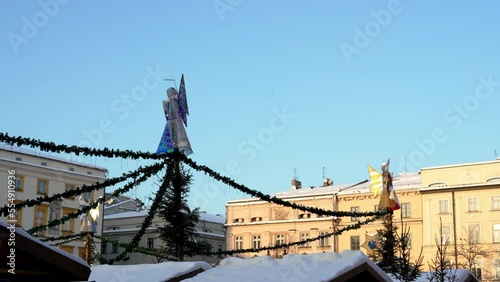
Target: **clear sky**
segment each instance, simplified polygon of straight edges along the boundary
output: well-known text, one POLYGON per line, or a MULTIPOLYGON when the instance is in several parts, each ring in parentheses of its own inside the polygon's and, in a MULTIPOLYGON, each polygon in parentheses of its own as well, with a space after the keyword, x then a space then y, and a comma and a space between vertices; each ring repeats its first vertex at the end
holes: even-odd
MULTIPOLYGON (((95 1, 41 0, 39 1, 0 1, 0 92, 1 98, 0 131, 60 143, 148 151, 155 151, 165 124, 161 102, 171 84, 160 79, 173 78, 178 82, 184 72, 190 112, 187 130, 194 152, 190 157, 251 188, 271 193, 289 190, 295 173, 305 187, 322 184, 323 173, 337 183, 354 183, 368 178, 367 165, 380 169, 380 164, 390 156, 392 172, 416 171, 424 167, 495 159, 495 148, 500 153, 499 113, 500 97, 500 22, 498 1, 313 1, 256 1, 234 0, 197 1, 95 1)), ((190 204, 212 213, 225 213, 225 202, 247 196, 196 172, 195 183, 191 189, 190 204)), ((112 177, 133 169, 142 162, 73 157, 79 160, 107 167, 112 177)), ((152 180, 135 191, 141 199, 157 189, 152 180)))

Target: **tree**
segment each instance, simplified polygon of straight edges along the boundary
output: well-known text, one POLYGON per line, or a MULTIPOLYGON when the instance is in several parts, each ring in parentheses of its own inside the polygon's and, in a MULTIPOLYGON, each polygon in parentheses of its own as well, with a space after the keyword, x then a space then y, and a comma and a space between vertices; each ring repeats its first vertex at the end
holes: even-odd
POLYGON ((479 240, 479 225, 472 225, 469 229, 464 231, 465 236, 459 240, 460 242, 457 253, 459 257, 463 258, 463 262, 461 262, 461 266, 469 270, 473 273, 476 278, 481 279, 482 277, 481 268, 478 268, 478 258, 486 258, 491 257, 492 251, 482 246, 479 240))
POLYGON ((396 233, 397 248, 397 252, 399 256, 395 258, 395 263, 397 271, 392 274, 401 281, 408 282, 416 281, 421 274, 422 260, 423 262, 422 252, 423 248, 421 249, 418 257, 415 262, 411 262, 411 244, 410 229, 407 225, 402 222, 401 234, 396 233))
POLYGON ((160 255, 164 257, 171 256, 176 257, 178 261, 183 261, 185 256, 194 256, 204 254, 209 252, 213 249, 208 242, 201 240, 195 228, 199 220, 199 207, 191 211, 188 206, 186 199, 189 192, 189 188, 193 182, 192 174, 179 163, 174 161, 167 169, 170 170, 166 177, 172 177, 167 190, 160 204, 157 215, 166 222, 164 226, 158 226, 157 232, 163 243, 160 249, 160 255))
POLYGON ((435 241, 437 249, 435 258, 430 261, 429 265, 430 273, 427 277, 427 280, 433 282, 435 281, 440 282, 451 282, 458 281, 456 274, 456 267, 451 260, 448 259, 447 254, 447 249, 449 245, 449 238, 444 238, 442 231, 442 223, 440 218, 440 223, 439 238, 435 237, 435 241))

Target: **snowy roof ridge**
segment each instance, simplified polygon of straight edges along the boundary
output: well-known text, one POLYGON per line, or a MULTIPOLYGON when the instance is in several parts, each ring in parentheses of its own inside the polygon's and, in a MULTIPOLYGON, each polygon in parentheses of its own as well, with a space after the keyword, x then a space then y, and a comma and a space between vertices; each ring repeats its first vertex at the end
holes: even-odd
POLYGON ((2 142, 0 142, 0 150, 14 152, 27 155, 32 156, 58 161, 70 164, 81 166, 87 168, 95 169, 103 171, 108 172, 108 169, 103 167, 98 166, 86 163, 70 160, 60 157, 48 155, 47 153, 43 152, 38 152, 34 150, 27 148, 23 148, 16 146, 8 145, 2 142))

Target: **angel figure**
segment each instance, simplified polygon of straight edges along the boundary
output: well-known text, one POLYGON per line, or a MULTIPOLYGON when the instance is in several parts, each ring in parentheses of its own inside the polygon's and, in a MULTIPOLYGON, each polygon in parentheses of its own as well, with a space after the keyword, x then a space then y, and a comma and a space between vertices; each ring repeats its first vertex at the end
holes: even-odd
POLYGON ((173 87, 167 88, 167 98, 163 102, 163 108, 167 124, 164 129, 157 151, 158 154, 173 152, 174 149, 177 149, 186 156, 192 153, 192 149, 185 130, 185 125, 187 128, 187 115, 189 114, 184 80, 184 76, 182 74, 180 86, 178 91, 173 87))
MULTIPOLYGON (((92 209, 85 214, 81 219, 80 233, 81 232, 89 232, 96 233, 97 231, 97 219, 99 216, 99 203, 96 208, 92 209)), ((91 203, 91 199, 86 200, 84 196, 80 195, 79 199, 79 203, 81 207, 89 206, 91 203)))

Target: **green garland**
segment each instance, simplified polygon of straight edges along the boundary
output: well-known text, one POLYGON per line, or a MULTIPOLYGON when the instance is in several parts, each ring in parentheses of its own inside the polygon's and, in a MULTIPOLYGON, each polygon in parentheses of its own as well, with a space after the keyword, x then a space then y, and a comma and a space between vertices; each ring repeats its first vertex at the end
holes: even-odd
MULTIPOLYGON (((53 220, 44 225, 37 226, 30 229, 27 232, 31 234, 45 229, 54 226, 62 224, 67 221, 74 218, 86 213, 97 206, 100 203, 104 203, 106 199, 102 197, 91 203, 90 205, 82 207, 82 208, 74 212, 68 214, 58 219, 53 220)), ((135 186, 138 185, 146 180, 154 174, 161 170, 163 166, 159 164, 151 165, 151 169, 144 171, 142 176, 136 180, 132 180, 123 187, 114 191, 111 195, 111 197, 116 196, 123 194, 127 192, 135 186)))
POLYGON ((152 204, 148 216, 144 220, 137 234, 133 237, 131 241, 128 245, 123 252, 113 259, 108 260, 104 262, 111 265, 117 262, 124 260, 128 260, 128 254, 135 250, 139 244, 142 237, 145 234, 146 230, 152 223, 153 218, 156 212, 160 205, 161 200, 166 192, 169 185, 172 180, 172 171, 173 163, 172 159, 167 159, 167 171, 164 178, 163 182, 155 196, 155 198, 152 204))
MULTIPOLYGON (((66 191, 62 193, 51 195, 53 196, 42 196, 35 199, 29 199, 21 202, 15 205, 15 209, 19 210, 25 207, 32 207, 36 205, 40 205, 41 203, 46 202, 50 203, 55 200, 60 200, 64 197, 65 198, 69 198, 74 197, 87 192, 96 191, 102 189, 106 187, 115 185, 126 180, 131 177, 135 178, 142 173, 148 172, 150 170, 155 170, 159 167, 163 166, 163 163, 160 162, 155 164, 143 167, 142 166, 137 169, 126 174, 124 173, 122 176, 108 179, 101 183, 98 182, 94 184, 88 186, 84 185, 73 190, 66 191)), ((7 216, 8 212, 8 206, 6 205, 0 209, 0 214, 4 213, 3 216, 7 216)))
MULTIPOLYGON (((224 183, 235 189, 265 201, 275 203, 282 206, 290 207, 290 208, 321 215, 339 217, 353 217, 380 216, 387 214, 388 212, 384 210, 380 211, 364 212, 332 211, 314 207, 310 207, 282 200, 274 196, 266 195, 259 191, 251 189, 243 185, 237 183, 229 177, 223 176, 204 165, 199 165, 192 160, 179 153, 174 152, 172 157, 176 157, 197 171, 201 171, 215 179, 224 183)), ((363 181, 345 188, 345 189, 359 185, 368 182, 368 180, 363 181)))
POLYGON ((38 239, 43 242, 48 242, 64 240, 72 239, 76 238, 80 238, 87 235, 86 233, 77 233, 79 234, 70 235, 66 235, 55 237, 39 237, 38 239))
POLYGON ((164 159, 168 154, 165 155, 147 152, 127 150, 118 150, 105 148, 103 149, 94 149, 86 147, 75 146, 59 145, 52 142, 46 142, 31 138, 26 138, 18 136, 14 137, 9 136, 8 133, 0 133, 0 142, 3 142, 9 145, 24 146, 28 146, 32 148, 37 147, 42 151, 60 153, 72 153, 76 155, 80 155, 113 158, 118 157, 128 159, 126 158, 135 159, 164 159))
POLYGON ((80 239, 82 238, 72 238, 74 239, 69 239, 59 242, 51 244, 50 245, 55 247, 61 245, 62 245, 75 241, 79 240, 84 241, 80 239))

